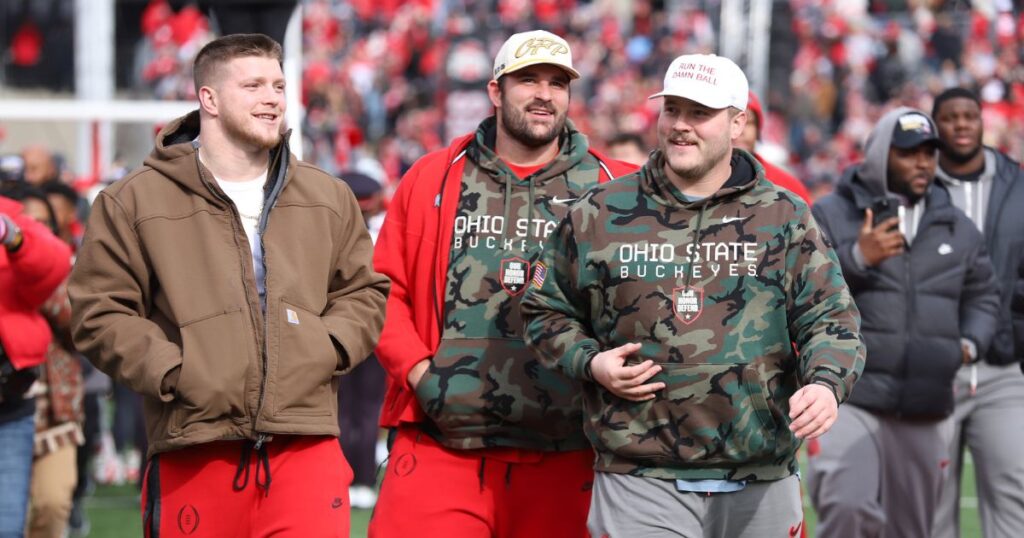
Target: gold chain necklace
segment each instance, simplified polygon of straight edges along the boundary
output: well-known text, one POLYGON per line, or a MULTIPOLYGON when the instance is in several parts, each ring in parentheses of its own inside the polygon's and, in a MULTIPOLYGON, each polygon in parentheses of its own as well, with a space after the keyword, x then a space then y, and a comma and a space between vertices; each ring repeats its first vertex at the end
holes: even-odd
POLYGON ((245 213, 236 207, 241 218, 249 220, 258 222, 259 218, 262 213, 263 209, 263 203, 261 203, 260 208, 255 216, 253 215, 245 213))

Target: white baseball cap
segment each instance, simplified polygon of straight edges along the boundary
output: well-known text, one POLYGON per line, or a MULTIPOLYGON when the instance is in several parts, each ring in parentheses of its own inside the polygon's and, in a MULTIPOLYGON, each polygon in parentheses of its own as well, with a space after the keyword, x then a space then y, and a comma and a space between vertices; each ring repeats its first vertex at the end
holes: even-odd
POLYGON ((650 96, 651 99, 666 96, 675 96, 691 100, 713 109, 723 109, 729 107, 745 110, 748 102, 748 81, 742 70, 731 59, 711 54, 693 54, 680 56, 673 61, 666 72, 663 91, 650 96))
POLYGON ((514 34, 505 41, 499 50, 495 58, 492 79, 496 80, 503 75, 516 71, 531 65, 544 64, 550 64, 561 68, 568 73, 571 79, 578 79, 581 75, 572 67, 572 53, 566 40, 552 33, 541 30, 536 30, 514 34))

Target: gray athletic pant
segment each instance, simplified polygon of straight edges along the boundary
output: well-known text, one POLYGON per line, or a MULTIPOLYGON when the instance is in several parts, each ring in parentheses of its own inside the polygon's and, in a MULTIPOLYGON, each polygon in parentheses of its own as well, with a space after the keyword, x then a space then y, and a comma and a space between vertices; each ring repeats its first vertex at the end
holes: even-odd
POLYGON ((816 535, 823 537, 849 537, 926 538, 930 535, 936 507, 948 466, 948 445, 953 425, 952 417, 938 421, 909 421, 878 415, 850 405, 843 405, 837 420, 830 430, 820 438, 820 450, 809 458, 807 482, 811 499, 818 516, 816 535))
POLYGON ((709 494, 677 491, 674 480, 655 479, 597 471, 587 525, 591 536, 595 538, 657 538, 672 537, 695 538, 732 538, 795 537, 800 535, 803 518, 799 481, 795 475, 781 480, 769 482, 751 482, 739 492, 709 494))
POLYGON ((980 362, 977 366, 977 387, 974 396, 970 392, 971 366, 962 368, 957 377, 955 387, 957 399, 954 436, 951 445, 951 475, 944 488, 932 536, 936 538, 953 538, 959 536, 959 505, 962 465, 965 446, 970 449, 976 474, 978 502, 983 535, 988 538, 1024 538, 1024 378, 1017 364, 1002 367, 980 362))

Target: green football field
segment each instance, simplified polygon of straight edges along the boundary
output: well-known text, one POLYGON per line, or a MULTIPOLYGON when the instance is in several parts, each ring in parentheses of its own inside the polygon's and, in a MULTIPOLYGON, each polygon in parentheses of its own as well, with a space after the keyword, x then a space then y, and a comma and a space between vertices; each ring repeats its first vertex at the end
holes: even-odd
MULTIPOLYGON (((91 522, 90 537, 105 538, 134 538, 142 536, 137 491, 134 486, 120 486, 116 487, 102 486, 97 489, 96 494, 87 501, 87 512, 91 522)), ((973 466, 968 458, 966 465, 965 481, 961 503, 962 538, 980 538, 981 534, 978 516, 973 473, 973 466)), ((365 538, 370 514, 369 510, 353 510, 351 538, 365 538)), ((808 499, 805 499, 806 520, 809 531, 808 536, 813 537, 816 519, 808 499)))

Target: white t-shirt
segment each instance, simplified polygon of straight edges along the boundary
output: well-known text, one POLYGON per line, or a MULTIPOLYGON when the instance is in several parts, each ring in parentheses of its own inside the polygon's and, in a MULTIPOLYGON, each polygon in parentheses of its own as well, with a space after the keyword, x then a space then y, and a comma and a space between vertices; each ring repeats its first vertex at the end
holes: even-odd
POLYGON ((261 302, 265 297, 263 253, 257 228, 263 207, 264 199, 264 187, 267 177, 266 171, 258 177, 245 181, 225 181, 215 177, 218 184, 227 196, 233 201, 240 215, 242 224, 250 245, 254 270, 261 302))

